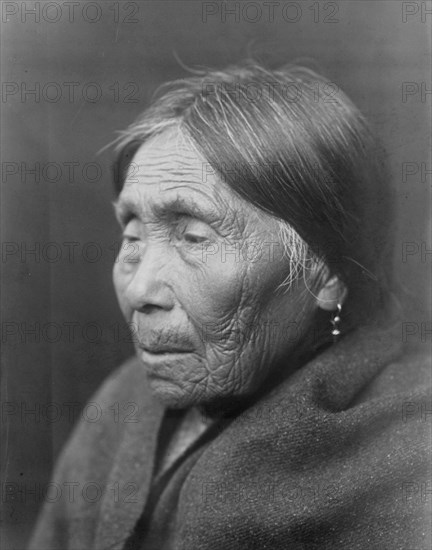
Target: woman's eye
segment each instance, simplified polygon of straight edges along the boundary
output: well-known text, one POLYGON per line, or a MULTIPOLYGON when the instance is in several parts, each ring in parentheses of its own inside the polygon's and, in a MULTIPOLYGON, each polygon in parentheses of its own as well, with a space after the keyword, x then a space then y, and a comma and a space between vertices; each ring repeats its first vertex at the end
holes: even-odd
POLYGON ((204 223, 196 220, 183 220, 178 227, 177 237, 189 244, 199 244, 208 240, 210 238, 208 225, 204 223))
POLYGON ((191 234, 193 233, 186 232, 183 236, 186 241, 192 244, 198 244, 203 242, 207 240, 207 237, 199 235, 191 234))
POLYGON ((141 239, 139 229, 139 224, 138 220, 134 219, 131 219, 126 225, 123 231, 122 236, 123 241, 128 242, 135 242, 140 240, 141 239))
POLYGON ((122 237, 123 241, 128 242, 135 242, 140 240, 141 239, 137 236, 124 233, 123 232, 122 237))

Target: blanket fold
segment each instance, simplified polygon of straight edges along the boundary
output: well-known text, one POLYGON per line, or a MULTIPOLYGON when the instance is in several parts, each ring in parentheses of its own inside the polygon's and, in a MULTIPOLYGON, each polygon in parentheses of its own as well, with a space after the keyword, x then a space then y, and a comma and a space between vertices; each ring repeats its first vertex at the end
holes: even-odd
MULTIPOLYGON (((355 331, 327 349, 252 404, 186 456, 168 479, 153 509, 151 520, 134 538, 136 549, 219 550, 283 549, 296 550, 330 549, 425 550, 431 547, 431 511, 432 491, 430 471, 431 432, 431 369, 429 353, 402 345, 398 330, 377 331, 373 328, 355 331)), ((142 515, 150 491, 157 440, 164 409, 150 394, 142 367, 136 359, 132 359, 112 375, 93 399, 105 411, 99 423, 80 423, 61 455, 54 476, 55 482, 97 483, 103 490, 102 497, 92 501, 78 489, 73 500, 45 504, 30 546, 30 550, 122 550, 142 515), (114 404, 136 403, 139 413, 134 422, 115 422, 108 408, 114 404)))

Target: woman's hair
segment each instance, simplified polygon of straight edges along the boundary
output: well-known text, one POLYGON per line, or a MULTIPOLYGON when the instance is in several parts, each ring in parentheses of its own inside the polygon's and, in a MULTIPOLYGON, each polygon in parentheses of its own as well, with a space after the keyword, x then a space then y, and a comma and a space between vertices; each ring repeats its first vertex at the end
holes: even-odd
POLYGON ((379 153, 382 149, 372 135, 364 118, 347 96, 333 83, 309 69, 290 64, 275 70, 268 70, 251 61, 241 64, 164 84, 151 106, 120 136, 116 184, 119 193, 134 153, 146 139, 176 125, 234 192, 260 209, 277 218, 280 223, 281 234, 293 267, 287 281, 287 286, 301 274, 309 281, 311 290, 315 292, 324 272, 326 278, 337 275, 349 290, 344 305, 344 328, 355 326, 371 319, 387 303, 392 268, 391 247, 391 222, 392 218, 388 177, 379 153), (314 272, 314 281, 307 275, 314 272))

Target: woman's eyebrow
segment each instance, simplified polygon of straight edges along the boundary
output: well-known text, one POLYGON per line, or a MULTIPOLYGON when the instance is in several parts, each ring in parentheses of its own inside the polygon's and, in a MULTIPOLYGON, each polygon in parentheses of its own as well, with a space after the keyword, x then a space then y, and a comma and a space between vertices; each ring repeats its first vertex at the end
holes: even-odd
POLYGON ((154 204, 152 208, 156 214, 164 214, 172 212, 173 213, 190 215, 192 217, 206 221, 215 221, 220 220, 221 216, 216 206, 207 202, 200 200, 197 201, 191 197, 181 197, 177 196, 170 199, 165 199, 158 203, 154 204))
MULTIPOLYGON (((157 217, 161 217, 171 213, 174 214, 184 214, 205 221, 213 223, 221 220, 221 215, 215 205, 199 200, 197 201, 191 197, 182 197, 176 196, 171 198, 167 198, 159 201, 155 201, 150 207, 150 211, 157 217)), ((143 219, 144 215, 143 210, 135 202, 119 197, 113 204, 116 216, 119 222, 125 224, 133 217, 143 219)))

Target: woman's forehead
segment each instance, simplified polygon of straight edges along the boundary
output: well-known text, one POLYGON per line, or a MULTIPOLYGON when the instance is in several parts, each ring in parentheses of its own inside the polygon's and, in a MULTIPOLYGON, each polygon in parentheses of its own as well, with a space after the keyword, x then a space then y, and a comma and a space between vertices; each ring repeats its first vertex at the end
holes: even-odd
POLYGON ((120 200, 132 200, 149 195, 166 200, 176 198, 180 201, 184 197, 191 197, 191 202, 205 203, 227 209, 237 206, 245 201, 234 193, 202 155, 178 128, 173 128, 151 137, 141 145, 134 155, 130 164, 123 188, 120 194, 120 200))
POLYGON ((191 142, 178 128, 170 128, 161 133, 151 137, 142 144, 136 152, 132 160, 128 179, 130 179, 131 171, 134 176, 138 175, 143 183, 149 184, 154 183, 154 179, 171 179, 185 178, 190 179, 192 183, 210 183, 214 183, 208 175, 207 167, 208 163, 191 142))

